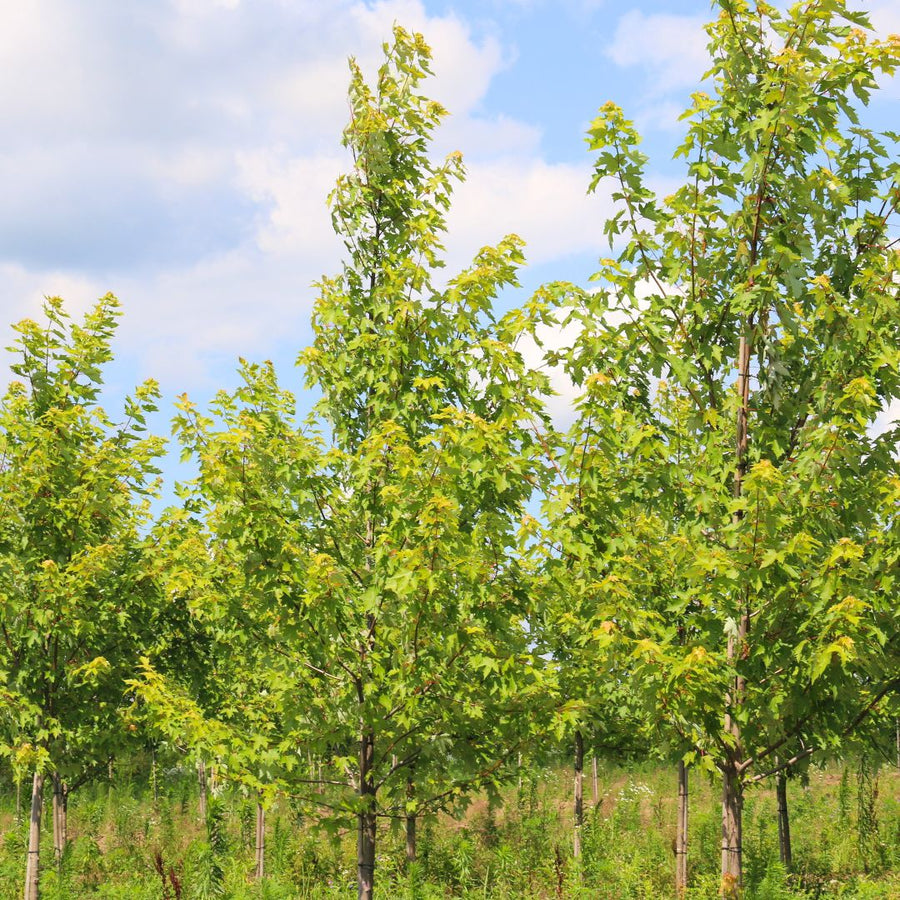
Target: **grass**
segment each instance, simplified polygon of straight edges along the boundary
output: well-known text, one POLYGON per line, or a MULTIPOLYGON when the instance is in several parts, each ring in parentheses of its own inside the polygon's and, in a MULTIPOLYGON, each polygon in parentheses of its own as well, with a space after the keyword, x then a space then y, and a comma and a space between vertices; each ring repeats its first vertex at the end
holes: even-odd
MULTIPOLYGON (((571 855, 570 773, 557 767, 530 770, 495 803, 477 797, 461 822, 438 816, 420 823, 418 862, 406 864, 402 829, 386 826, 379 836, 378 895, 393 900, 430 900, 440 898, 672 898, 675 771, 656 765, 621 767, 606 764, 600 768, 600 800, 594 807, 587 778, 587 813, 580 864, 571 855)), ((209 829, 197 822, 193 774, 175 769, 166 773, 159 802, 154 804, 143 786, 129 782, 85 788, 70 799, 70 843, 58 873, 53 862, 48 814, 43 846, 43 900, 72 900, 83 897, 129 900, 201 900, 218 897, 240 900, 326 900, 355 897, 355 834, 326 835, 301 808, 283 804, 270 812, 266 864, 270 877, 262 884, 252 883, 254 802, 237 794, 223 794, 211 802, 209 829)), ((790 876, 779 863, 774 790, 760 789, 748 795, 745 806, 745 877, 748 900, 778 900, 791 897, 900 898, 900 773, 885 768, 874 780, 860 779, 854 766, 812 771, 807 785, 789 782, 795 867, 790 876)), ((716 787, 697 776, 692 779, 690 821, 691 899, 716 897, 720 829, 716 787)), ((12 796, 5 796, 0 809, 0 900, 21 897, 26 826, 15 822, 12 796)))

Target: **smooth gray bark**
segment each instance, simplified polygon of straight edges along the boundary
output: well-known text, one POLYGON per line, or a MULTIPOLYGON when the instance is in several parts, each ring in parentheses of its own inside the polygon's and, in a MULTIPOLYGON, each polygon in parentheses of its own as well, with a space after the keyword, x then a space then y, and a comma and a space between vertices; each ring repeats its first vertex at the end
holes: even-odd
POLYGON ((29 834, 24 895, 24 900, 39 900, 40 894, 40 833, 43 802, 43 793, 44 775, 34 772, 29 834))

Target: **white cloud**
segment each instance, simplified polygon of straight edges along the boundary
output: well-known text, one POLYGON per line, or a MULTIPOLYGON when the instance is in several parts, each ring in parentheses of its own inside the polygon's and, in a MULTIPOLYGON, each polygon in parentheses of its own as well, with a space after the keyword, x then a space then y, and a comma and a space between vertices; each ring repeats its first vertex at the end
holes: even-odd
POLYGON ((529 336, 522 338, 517 346, 527 366, 533 369, 542 371, 547 375, 554 395, 547 399, 546 408, 555 427, 560 430, 567 429, 575 421, 576 413, 575 405, 581 392, 574 384, 561 366, 549 366, 545 359, 546 353, 572 348, 580 332, 580 326, 575 323, 568 324, 542 325, 537 328, 537 341, 529 336))
POLYGON ((607 244, 601 227, 612 207, 607 194, 587 195, 590 172, 589 165, 551 164, 539 159, 507 158, 469 166, 467 182, 456 190, 452 212, 448 218, 453 242, 450 246, 456 260, 469 256, 481 245, 495 242, 506 233, 516 233, 527 242, 526 255, 531 263, 540 263, 588 251, 598 251, 607 244))
POLYGON ((875 420, 870 431, 874 435, 880 435, 900 423, 900 400, 895 400, 888 405, 879 415, 875 420))
POLYGON ((479 106, 494 77, 511 59, 496 37, 475 38, 466 22, 452 14, 428 15, 421 0, 339 0, 326 4, 312 0, 149 0, 140 4, 97 4, 64 0, 34 0, 5 6, 0 43, 0 66, 19 75, 0 84, 0 116, 5 123, 0 173, 5 198, 0 213, 0 270, 5 280, 0 312, 4 324, 39 312, 41 295, 60 292, 79 310, 110 289, 119 294, 126 309, 121 333, 131 353, 153 362, 163 380, 194 379, 212 357, 260 353, 288 336, 302 346, 314 293, 310 283, 339 266, 340 244, 333 234, 325 199, 338 173, 348 165, 340 146, 340 133, 347 117, 348 56, 354 54, 368 75, 373 75, 395 22, 424 33, 433 49, 435 75, 425 89, 454 113, 441 135, 444 146, 491 158, 499 153, 522 156, 536 153, 541 134, 530 125, 501 116, 481 116, 479 106))
POLYGON ((645 82, 643 102, 635 119, 643 132, 653 129, 668 131, 679 127, 678 118, 685 108, 682 100, 685 90, 698 84, 710 64, 707 49, 708 36, 704 30, 705 17, 662 13, 646 14, 637 10, 631 10, 619 19, 611 42, 606 51, 609 58, 623 68, 640 68, 645 82), (679 95, 678 103, 668 98, 673 92, 679 95))
MULTIPOLYGON (((883 39, 892 34, 900 34, 900 6, 896 0, 874 4, 869 10, 871 22, 878 36, 883 39)), ((889 77, 884 77, 879 81, 885 97, 891 100, 900 99, 900 74, 889 77)))
POLYGON ((620 18, 607 53, 614 62, 623 67, 639 66, 649 74, 653 93, 661 94, 691 86, 698 82, 709 63, 706 47, 708 38, 704 30, 705 17, 658 13, 649 15, 633 9, 620 18))
POLYGON ((380 58, 372 53, 386 38, 396 21, 409 30, 418 30, 424 34, 433 52, 434 85, 429 90, 436 99, 458 116, 470 114, 485 94, 493 77, 510 61, 497 40, 489 36, 478 43, 474 42, 468 26, 453 14, 436 17, 427 15, 421 0, 382 0, 370 6, 360 3, 352 6, 350 18, 361 39, 360 45, 369 48, 369 57, 361 60, 370 71, 380 58))
POLYGON ((335 259, 341 247, 333 231, 326 200, 339 174, 347 168, 348 160, 336 154, 328 156, 292 157, 283 147, 257 151, 241 156, 239 160, 242 183, 261 208, 268 208, 268 214, 260 221, 256 233, 256 244, 263 252, 278 255, 308 256, 313 259, 335 259))
POLYGON ((535 264, 603 250, 602 224, 610 208, 606 195, 586 196, 590 166, 548 162, 541 154, 542 131, 528 122, 482 110, 493 80, 511 63, 515 51, 490 34, 480 37, 455 14, 428 15, 422 0, 255 0, 148 0, 140 4, 99 4, 66 0, 36 0, 8 6, 0 39, 0 65, 22 77, 0 84, 0 110, 6 137, 0 156, 4 201, 0 211, 0 327, 25 315, 39 316, 41 296, 59 293, 78 314, 110 289, 124 302, 120 350, 136 380, 153 374, 168 391, 213 389, 238 354, 256 357, 296 351, 307 339, 316 278, 339 269, 342 246, 333 234, 325 197, 348 162, 338 142, 347 114, 348 54, 373 75, 394 22, 424 33, 433 50, 435 76, 424 88, 452 113, 436 135, 435 153, 461 150, 468 161, 469 179, 457 189, 448 238, 448 275, 466 265, 478 248, 514 231, 527 240, 527 259, 535 264))

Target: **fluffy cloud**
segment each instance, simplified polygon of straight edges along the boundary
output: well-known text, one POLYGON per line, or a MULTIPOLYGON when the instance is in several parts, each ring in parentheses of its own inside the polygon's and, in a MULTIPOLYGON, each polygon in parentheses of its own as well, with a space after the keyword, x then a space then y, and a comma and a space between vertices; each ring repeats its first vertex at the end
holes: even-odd
POLYGON ((545 356, 549 352, 571 348, 578 337, 579 325, 571 324, 541 325, 536 333, 541 346, 529 336, 520 341, 518 348, 526 364, 530 367, 544 372, 547 376, 554 394, 547 400, 546 408, 556 428, 563 430, 571 426, 576 418, 576 403, 581 392, 574 384, 561 366, 550 366, 546 363, 545 356))
POLYGON ((590 197, 585 191, 591 177, 589 166, 547 163, 538 159, 505 159, 470 165, 466 183, 457 190, 449 222, 453 239, 449 248, 458 262, 470 256, 482 245, 495 242, 506 233, 515 232, 526 241, 526 255, 531 263, 541 263, 588 251, 598 253, 607 243, 602 231, 602 225, 612 208, 608 195, 602 192, 590 197))
MULTIPOLYGON (((875 3, 869 10, 872 25, 879 37, 884 38, 892 34, 900 34, 900 7, 895 0, 888 2, 875 3)), ((890 100, 895 101, 900 98, 900 75, 896 74, 889 78, 883 78, 881 86, 884 92, 884 96, 890 100)))
POLYGON ((704 27, 706 17, 663 13, 647 14, 633 9, 619 19, 611 42, 606 51, 609 58, 623 68, 640 68, 644 78, 644 99, 635 116, 638 125, 643 132, 653 130, 668 131, 679 127, 678 118, 683 111, 685 90, 698 84, 710 63, 706 47, 708 39, 704 27), (679 100, 670 99, 676 92, 679 100))
POLYGON ((338 268, 341 247, 332 234, 325 200, 337 173, 348 166, 338 141, 346 116, 347 56, 354 55, 367 72, 374 72, 394 21, 425 33, 434 51, 434 77, 427 90, 453 113, 437 137, 436 151, 463 150, 471 161, 469 182, 460 188, 449 248, 452 266, 461 266, 477 247, 517 230, 529 241, 529 259, 540 262, 597 246, 604 202, 586 200, 587 170, 541 159, 541 132, 529 123, 482 112, 481 104, 493 80, 509 63, 514 52, 492 36, 479 37, 455 14, 428 15, 422 0, 338 0, 324 5, 316 0, 149 0, 140 4, 98 4, 65 0, 35 0, 8 6, 0 39, 0 66, 19 75, 0 84, 0 115, 5 125, 0 167, 5 202, 0 210, 0 268, 5 288, 0 308, 4 322, 37 313, 41 295, 61 293, 77 311, 110 289, 122 298, 126 313, 120 335, 141 376, 155 373, 170 388, 217 379, 223 359, 274 353, 288 334, 295 349, 305 338, 315 279, 338 268))
POLYGON ((620 18, 607 53, 614 62, 621 66, 639 66, 647 74, 654 93, 662 94, 675 90, 680 91, 697 83, 708 65, 709 60, 706 48, 708 39, 703 27, 706 17, 658 13, 649 15, 633 9, 620 18))

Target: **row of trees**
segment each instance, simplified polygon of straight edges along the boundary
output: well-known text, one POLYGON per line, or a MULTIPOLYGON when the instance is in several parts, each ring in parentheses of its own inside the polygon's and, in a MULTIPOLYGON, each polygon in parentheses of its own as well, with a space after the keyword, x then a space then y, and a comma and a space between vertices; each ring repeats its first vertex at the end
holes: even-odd
POLYGON ((612 181, 620 211, 604 226, 617 257, 602 261, 593 292, 554 283, 504 317, 493 312, 498 293, 515 285, 523 247, 514 235, 481 251, 462 274, 442 276, 441 245, 453 184, 464 175, 459 155, 432 162, 428 142, 445 111, 420 93, 430 56, 422 37, 397 29, 372 87, 351 62, 350 122, 343 137, 354 163, 330 196, 334 226, 348 250, 342 272, 318 284, 313 344, 298 357, 308 385, 322 396, 311 417, 300 421, 271 364, 241 363, 242 387, 218 395, 207 413, 181 397, 173 430, 198 477, 179 489, 182 503, 152 522, 148 509, 165 445, 145 430, 158 395, 153 382, 138 388, 116 424, 97 405, 119 305, 109 296, 78 326, 51 300, 45 325, 19 324, 13 381, 0 408, 0 679, 3 750, 34 782, 25 900, 38 898, 40 825, 45 776, 53 777, 56 847, 64 842, 66 796, 131 741, 163 736, 258 797, 258 877, 264 874, 265 809, 278 794, 304 798, 328 825, 357 821, 359 897, 373 897, 378 817, 404 819, 411 857, 419 815, 460 805, 474 789, 492 789, 513 771, 508 763, 551 733, 573 742, 576 764, 576 853, 584 747, 661 753, 679 762, 678 888, 687 884, 687 767, 715 774, 723 785, 722 893, 741 893, 741 800, 748 786, 841 751, 892 711, 900 676, 896 579, 900 490, 893 429, 876 435, 874 419, 900 396, 900 261, 892 235, 900 196, 894 135, 875 135, 859 119, 879 77, 900 65, 900 41, 871 39, 866 18, 839 0, 805 0, 783 13, 765 3, 722 0, 710 33, 712 95, 695 94, 682 147, 688 178, 672 196, 659 199, 646 185, 638 135, 619 109, 607 103, 590 130, 596 186, 612 181), (574 425, 561 433, 545 413, 548 379, 525 365, 516 343, 567 323, 579 325, 573 347, 545 355, 580 388, 574 425))

